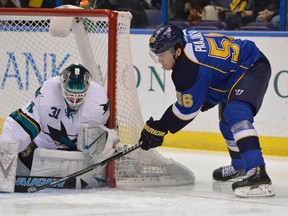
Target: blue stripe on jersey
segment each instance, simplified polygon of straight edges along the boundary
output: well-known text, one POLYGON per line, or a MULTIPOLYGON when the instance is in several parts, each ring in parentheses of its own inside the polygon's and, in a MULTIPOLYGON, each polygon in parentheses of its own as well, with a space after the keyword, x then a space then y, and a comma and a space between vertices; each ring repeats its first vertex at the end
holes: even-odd
POLYGON ((10 114, 9 116, 15 120, 29 135, 31 139, 31 141, 40 133, 41 129, 41 128, 38 122, 37 122, 33 119, 24 113, 23 113, 21 109, 18 110, 10 114))

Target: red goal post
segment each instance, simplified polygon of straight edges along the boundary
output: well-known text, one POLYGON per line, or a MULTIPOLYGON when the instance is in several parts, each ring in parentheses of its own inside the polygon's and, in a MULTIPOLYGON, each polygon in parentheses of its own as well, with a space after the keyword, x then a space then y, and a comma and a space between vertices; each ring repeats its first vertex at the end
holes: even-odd
MULTIPOLYGON (((0 95, 1 99, 0 108, 0 134, 5 119, 11 112, 25 105, 43 81, 59 74, 64 68, 73 63, 82 63, 92 74, 95 81, 106 87, 110 103, 110 115, 108 127, 118 129, 120 136, 120 142, 131 146, 138 142, 139 136, 143 126, 143 121, 136 86, 130 46, 130 24, 132 16, 129 12, 124 12, 96 9, 70 9, 65 8, 49 9, 14 9, 2 8, 0 12, 0 36, 1 40, 0 49, 0 95), (55 21, 60 22, 72 22, 70 28, 63 34, 55 35, 51 29, 55 21)), ((163 157, 156 150, 144 151, 140 149, 123 157, 108 166, 107 171, 108 186, 114 187, 118 184, 160 186, 189 184, 194 183, 194 176, 191 171, 174 161, 163 157)))

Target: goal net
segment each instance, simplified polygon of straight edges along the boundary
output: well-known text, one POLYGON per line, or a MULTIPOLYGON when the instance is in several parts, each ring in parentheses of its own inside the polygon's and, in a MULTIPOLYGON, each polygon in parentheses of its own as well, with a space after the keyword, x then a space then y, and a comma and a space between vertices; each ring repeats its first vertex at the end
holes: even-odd
MULTIPOLYGON (((130 48, 130 28, 131 14, 127 12, 121 12, 106 10, 99 10, 69 9, 65 8, 57 9, 7 9, 0 9, 0 93, 0 134, 5 119, 11 112, 25 105, 35 92, 45 80, 57 75, 70 64, 81 63, 91 72, 95 81, 106 87, 111 106, 110 109, 111 115, 108 123, 108 127, 118 129, 121 143, 131 145, 136 144, 143 126, 143 120, 138 99, 130 48), (70 28, 58 28, 55 22, 65 23, 70 28)), ((140 149, 108 165, 107 178, 111 187, 115 186, 115 182, 120 185, 122 184, 152 186, 183 185, 194 183, 194 176, 192 172, 180 164, 170 159, 165 158, 154 149, 147 152, 140 149)))

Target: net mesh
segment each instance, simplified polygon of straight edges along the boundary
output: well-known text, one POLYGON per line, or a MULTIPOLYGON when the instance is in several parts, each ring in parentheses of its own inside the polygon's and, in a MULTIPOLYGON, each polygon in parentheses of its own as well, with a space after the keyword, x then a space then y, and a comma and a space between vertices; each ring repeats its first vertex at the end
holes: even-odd
MULTIPOLYGON (((2 43, 0 43, 0 95, 1 99, 0 106, 0 134, 5 119, 11 112, 26 104, 31 97, 44 81, 54 76, 58 76, 63 69, 74 63, 82 63, 92 74, 94 80, 109 89, 115 91, 115 126, 119 131, 121 143, 129 145, 136 144, 143 126, 143 121, 137 93, 131 54, 130 39, 130 28, 131 14, 127 12, 117 12, 117 24, 114 30, 117 31, 116 42, 116 70, 115 89, 110 86, 108 80, 109 66, 108 57, 111 51, 108 47, 109 35, 109 17, 102 15, 95 16, 98 10, 93 10, 94 15, 79 16, 76 9, 72 17, 61 17, 61 13, 56 8, 55 17, 32 15, 34 16, 21 15, 21 11, 18 16, 0 15, 0 36, 2 43), (65 37, 53 36, 49 28, 55 20, 60 19, 64 22, 71 21, 73 26, 65 37)), ((116 161, 115 174, 117 184, 125 184, 157 186, 190 184, 194 182, 194 177, 193 173, 175 161, 163 157, 155 150, 147 151, 137 150, 132 153, 116 161)))

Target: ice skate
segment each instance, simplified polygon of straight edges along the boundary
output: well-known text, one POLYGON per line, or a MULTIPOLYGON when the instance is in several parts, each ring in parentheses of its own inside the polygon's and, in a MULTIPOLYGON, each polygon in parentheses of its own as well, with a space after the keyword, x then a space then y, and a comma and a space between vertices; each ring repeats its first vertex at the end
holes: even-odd
POLYGON ((275 194, 272 189, 271 186, 272 182, 267 173, 266 172, 264 164, 263 166, 256 167, 252 169, 247 172, 247 176, 242 179, 244 180, 235 182, 232 184, 232 188, 236 196, 243 197, 268 197, 275 196, 275 194))
POLYGON ((244 170, 242 170, 238 171, 234 169, 232 165, 227 165, 229 166, 223 166, 219 168, 214 170, 213 173, 213 179, 217 181, 226 181, 230 179, 237 178, 237 177, 245 175, 245 174, 244 170))

